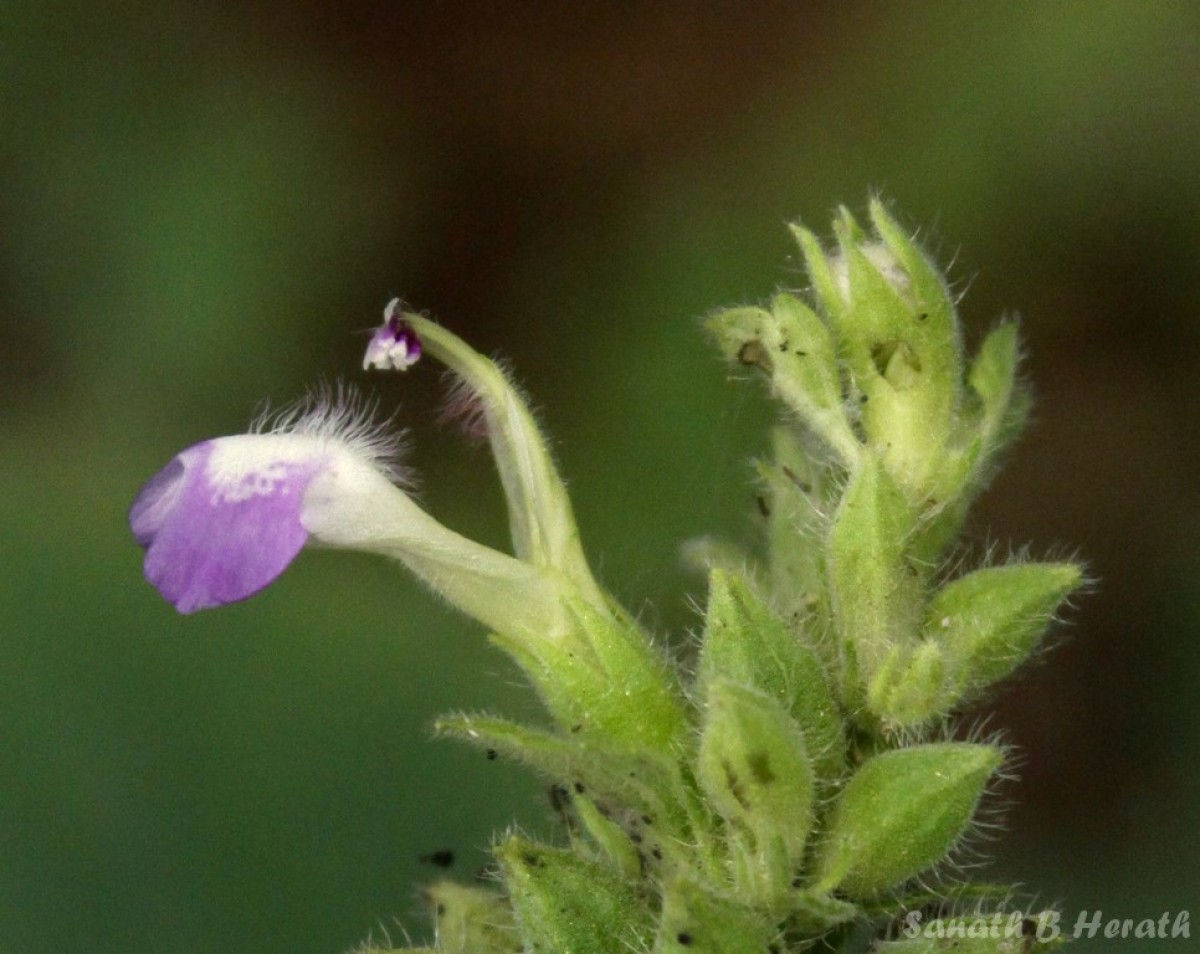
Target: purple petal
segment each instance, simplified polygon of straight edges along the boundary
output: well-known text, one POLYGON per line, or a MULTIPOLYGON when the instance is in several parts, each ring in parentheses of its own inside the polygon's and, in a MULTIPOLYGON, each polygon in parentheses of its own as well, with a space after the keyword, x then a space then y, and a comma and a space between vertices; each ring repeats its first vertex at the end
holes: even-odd
POLYGON ((312 478, 325 466, 325 455, 319 443, 302 437, 279 435, 244 435, 200 443, 183 451, 143 486, 130 509, 129 520, 134 537, 146 550, 144 576, 183 614, 243 599, 261 590, 283 572, 309 538, 299 518, 304 492, 312 478))
POLYGON ((135 540, 144 548, 148 548, 170 515, 180 491, 185 468, 181 455, 173 460, 142 487, 130 508, 129 521, 135 540))

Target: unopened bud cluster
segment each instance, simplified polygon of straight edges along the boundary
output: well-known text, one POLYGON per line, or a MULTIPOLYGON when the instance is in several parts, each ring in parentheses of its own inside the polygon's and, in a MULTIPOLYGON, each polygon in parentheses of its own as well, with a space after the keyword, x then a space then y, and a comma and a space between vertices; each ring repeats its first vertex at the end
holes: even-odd
MULTIPOLYGON (((480 716, 443 719, 441 730, 524 760, 572 792, 577 826, 568 852, 511 839, 498 848, 505 896, 514 911, 514 949, 563 952, 641 950, 736 954, 802 950, 818 939, 836 951, 872 924, 881 954, 909 943, 889 939, 889 928, 911 907, 954 900, 956 888, 929 893, 964 838, 1006 755, 1002 746, 952 736, 954 713, 1025 661, 1083 575, 1076 563, 1015 561, 947 575, 968 506, 990 476, 998 454, 1022 426, 1029 402, 1019 380, 1016 326, 1002 322, 968 359, 953 299, 941 274, 880 204, 873 203, 868 232, 844 210, 836 220, 832 249, 800 226, 794 229, 810 278, 810 295, 779 292, 766 307, 733 308, 711 315, 707 325, 731 364, 761 375, 786 412, 759 471, 766 542, 758 556, 710 546, 708 602, 698 655, 687 676, 666 665, 638 677, 657 686, 658 732, 650 709, 631 696, 615 699, 610 688, 581 686, 562 668, 561 684, 578 712, 613 707, 637 721, 638 731, 597 731, 591 718, 540 731, 480 716)), ((644 644, 626 616, 582 622, 601 642, 644 644)), ((1009 951, 1011 939, 980 945, 979 951, 1009 951)), ((922 950, 951 950, 943 941, 922 941, 922 950)))
MULTIPOLYGON (((730 365, 762 378, 784 410, 758 471, 765 534, 757 553, 711 543, 690 548, 710 575, 698 653, 683 663, 669 657, 593 578, 565 488, 532 413, 502 370, 441 327, 392 303, 366 354, 369 367, 402 371, 426 355, 449 366, 480 410, 504 490, 514 539, 511 556, 462 538, 419 509, 380 467, 377 436, 345 433, 337 414, 302 418, 286 433, 222 439, 185 450, 142 490, 130 516, 153 583, 184 612, 246 597, 274 579, 307 540, 394 556, 457 607, 479 619, 525 673, 548 711, 548 726, 532 727, 492 716, 459 714, 440 719, 439 731, 525 763, 546 777, 570 819, 557 845, 509 834, 495 846, 498 885, 433 884, 427 894, 437 913, 433 950, 454 954, 612 954, 619 951, 755 954, 807 951, 964 952, 954 937, 905 938, 898 931, 909 911, 934 910, 942 918, 1002 916, 1008 890, 944 879, 1007 755, 1000 744, 954 733, 954 715, 1034 654, 1047 627, 1084 576, 1076 563, 1017 560, 966 569, 956 543, 970 504, 1027 416, 1015 324, 1002 322, 967 356, 953 299, 940 272, 879 203, 871 203, 869 230, 843 210, 829 247, 802 226, 793 228, 810 282, 805 295, 780 291, 767 305, 718 311, 706 323, 730 365), (288 530, 286 549, 273 535, 234 533, 245 522, 288 530)), ((971 952, 1014 952, 1018 940, 972 939, 971 952)))

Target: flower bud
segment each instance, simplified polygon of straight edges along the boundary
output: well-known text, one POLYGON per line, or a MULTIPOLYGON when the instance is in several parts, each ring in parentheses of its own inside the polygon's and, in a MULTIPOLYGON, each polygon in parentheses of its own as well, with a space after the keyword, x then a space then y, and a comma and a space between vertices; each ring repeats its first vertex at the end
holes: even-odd
POLYGON ((667 883, 663 890, 662 910, 654 950, 656 954, 761 954, 769 948, 779 929, 772 921, 753 909, 721 896, 685 877, 676 877, 667 883))
POLYGON ((861 399, 861 424, 867 439, 912 502, 924 501, 934 491, 961 399, 962 361, 957 317, 943 279, 879 202, 871 203, 870 214, 877 236, 868 237, 846 209, 835 226, 839 251, 827 255, 811 232, 795 227, 819 304, 832 326, 851 381, 851 393, 861 399))
POLYGON ((621 878, 609 867, 590 861, 573 852, 554 848, 513 836, 494 848, 526 950, 573 952, 577 954, 605 954, 625 950, 647 950, 653 930, 648 909, 637 896, 634 886, 621 878))
POLYGON ((846 416, 833 339, 828 329, 815 312, 790 293, 779 293, 772 299, 770 312, 759 308, 737 308, 720 312, 708 320, 708 326, 715 334, 726 358, 758 367, 770 380, 773 393, 778 397, 849 466, 858 456, 860 445, 846 416))
POLYGON ((829 783, 836 779, 843 767, 845 746, 840 713, 819 660, 800 634, 793 631, 766 606, 742 579, 716 570, 710 576, 709 599, 696 681, 703 701, 711 705, 711 686, 724 679, 758 690, 779 704, 798 724, 819 779, 829 783))
POLYGON ((867 706, 887 726, 894 728, 917 726, 945 713, 948 708, 945 689, 946 667, 941 646, 931 640, 924 640, 911 647, 894 647, 869 683, 867 690, 867 706))
POLYGON ((1029 412, 1030 398, 1018 375, 1020 356, 1016 322, 1005 320, 988 334, 971 364, 967 374, 968 390, 951 440, 946 446, 942 463, 930 496, 938 503, 922 533, 927 552, 935 556, 959 531, 973 497, 987 481, 999 453, 1013 440, 1024 424, 1029 412))
POLYGON ((822 556, 819 542, 827 530, 827 508, 830 504, 834 483, 827 468, 807 454, 794 428, 780 424, 771 430, 772 460, 758 462, 757 470, 766 494, 767 587, 773 604, 782 614, 798 619, 812 614, 818 605, 823 588, 822 556))
POLYGON ((950 661, 955 698, 978 691, 1008 675, 1031 654, 1060 606, 1082 582, 1082 569, 1073 563, 1018 563, 979 569, 947 584, 932 600, 927 611, 926 633, 943 646, 950 661))
POLYGON ((897 886, 941 861, 964 833, 987 782, 1004 758, 1000 749, 990 745, 966 743, 936 743, 885 752, 866 760, 848 783, 832 809, 825 841, 819 848, 817 862, 817 887, 826 891, 838 890, 854 898, 870 898, 897 886))
POLYGON ((858 666, 862 684, 868 686, 893 649, 911 644, 917 631, 922 595, 922 571, 907 559, 907 544, 917 525, 912 509, 883 465, 874 456, 865 456, 859 469, 852 476, 834 518, 826 547, 830 593, 837 633, 858 666))
POLYGON ((757 692, 726 681, 709 684, 706 711, 697 760, 697 777, 712 806, 729 822, 728 837, 734 880, 747 899, 769 904, 784 900, 800 863, 812 824, 815 778, 801 730, 777 703, 757 692))

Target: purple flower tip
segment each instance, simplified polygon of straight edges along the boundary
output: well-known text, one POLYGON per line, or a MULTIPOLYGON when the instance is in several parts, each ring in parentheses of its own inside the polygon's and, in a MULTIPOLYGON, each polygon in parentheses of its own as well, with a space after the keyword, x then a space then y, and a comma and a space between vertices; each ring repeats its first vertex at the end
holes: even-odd
POLYGON ((309 483, 326 465, 322 442, 302 435, 260 435, 250 434, 202 442, 183 451, 141 488, 130 509, 129 522, 136 541, 146 549, 144 568, 146 578, 183 614, 244 599, 268 585, 287 567, 307 541, 308 534, 301 522, 302 499, 309 483))
POLYGON ((421 342, 410 324, 401 317, 399 311, 400 299, 393 299, 384 310, 384 324, 375 331, 365 353, 363 365, 364 370, 373 367, 380 370, 405 370, 418 361, 422 353, 421 342))

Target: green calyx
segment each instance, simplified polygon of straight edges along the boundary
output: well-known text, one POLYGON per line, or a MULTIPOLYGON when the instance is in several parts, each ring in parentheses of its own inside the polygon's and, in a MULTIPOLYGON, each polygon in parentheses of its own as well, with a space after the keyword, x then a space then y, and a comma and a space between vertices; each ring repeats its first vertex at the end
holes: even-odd
POLYGON ((762 693, 720 680, 708 686, 706 719, 702 728, 697 757, 697 777, 706 800, 725 822, 731 885, 738 898, 771 909, 784 908, 794 874, 799 869, 813 821, 815 778, 802 729, 779 704, 762 693))
POLYGON ((963 743, 935 743, 882 753, 865 761, 840 794, 831 812, 828 829, 817 859, 817 883, 823 891, 839 890, 854 898, 868 898, 898 886, 944 859, 966 830, 989 778, 1003 762, 1003 753, 994 746, 963 743))
POLYGON ((720 683, 729 682, 761 694, 792 720, 803 739, 818 785, 827 787, 838 780, 845 761, 844 719, 818 653, 805 642, 803 633, 792 628, 769 608, 743 579, 715 570, 710 577, 709 600, 696 680, 700 704, 711 710, 720 683))
POLYGON ((513 836, 500 843, 495 851, 526 950, 571 952, 575 954, 604 954, 627 949, 637 950, 651 934, 652 922, 649 910, 640 902, 636 886, 606 865, 583 858, 576 852, 547 846, 513 836))

